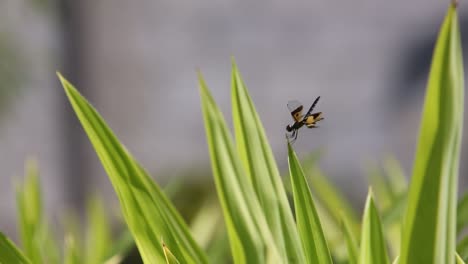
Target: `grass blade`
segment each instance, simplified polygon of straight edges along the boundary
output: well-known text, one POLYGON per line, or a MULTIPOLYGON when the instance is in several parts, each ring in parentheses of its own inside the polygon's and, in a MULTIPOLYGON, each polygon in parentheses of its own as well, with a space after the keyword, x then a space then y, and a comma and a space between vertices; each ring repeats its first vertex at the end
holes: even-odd
POLYGON ((347 198, 343 196, 342 192, 337 188, 335 184, 324 175, 317 165, 316 161, 313 161, 313 156, 305 160, 304 170, 307 175, 310 182, 312 191, 324 206, 323 206, 332 218, 337 230, 340 230, 340 223, 342 218, 346 218, 348 222, 351 233, 355 238, 359 238, 360 226, 359 219, 355 210, 349 202, 347 198))
POLYGON ((243 82, 237 67, 233 59, 232 68, 232 88, 231 92, 232 96, 233 118, 237 148, 243 164, 247 171, 266 219, 269 227, 274 237, 276 244, 284 257, 291 263, 304 263, 304 256, 292 213, 281 178, 279 171, 266 137, 264 129, 253 103, 243 82))
POLYGON ((457 234, 460 234, 468 225, 468 192, 465 192, 464 194, 458 203, 457 210, 457 234))
POLYGON ((382 213, 382 223, 384 232, 389 248, 389 252, 390 256, 394 256, 398 254, 401 246, 401 219, 406 203, 406 195, 404 178, 396 161, 389 159, 386 164, 387 166, 386 171, 391 173, 385 174, 379 166, 373 166, 369 173, 369 182, 375 196, 374 200, 378 208, 382 213))
POLYGON ((88 220, 88 224, 86 240, 86 259, 85 263, 94 264, 103 263, 106 259, 109 254, 110 249, 109 249, 112 243, 111 232, 111 228, 110 223, 107 217, 105 208, 102 200, 97 197, 99 196, 94 196, 88 201, 87 210, 88 220))
POLYGON ((32 263, 4 234, 0 232, 0 263, 28 264, 32 263))
POLYGON ((456 264, 465 264, 464 260, 461 258, 459 254, 456 254, 456 264))
POLYGON ((348 263, 351 264, 357 264, 358 262, 359 253, 358 248, 358 244, 356 240, 354 235, 353 235, 346 218, 344 217, 343 216, 341 225, 342 227, 342 232, 344 236, 344 240, 346 241, 348 256, 348 263))
POLYGON ((163 250, 159 242, 159 237, 164 237, 167 244, 178 258, 185 263, 207 263, 206 257, 190 235, 188 228, 162 191, 119 141, 97 112, 79 93, 72 85, 59 74, 60 79, 68 97, 95 150, 99 157, 104 168, 109 176, 120 202, 122 211, 127 224, 134 237, 136 244, 145 263, 163 263, 165 259, 163 250))
POLYGON ((332 263, 331 257, 318 215, 316 210, 308 184, 301 166, 291 146, 288 141, 288 155, 289 167, 293 192, 295 208, 296 208, 297 227, 306 257, 306 263, 322 263, 320 264, 332 263))
POLYGON ((465 260, 468 260, 468 235, 466 236, 458 242, 456 251, 457 251, 460 256, 465 260))
POLYGON ((166 245, 164 242, 162 245, 166 260, 166 263, 169 264, 178 264, 180 263, 176 257, 172 253, 166 245))
POLYGON ((458 18, 455 4, 451 4, 439 34, 434 53, 426 95, 412 180, 409 189, 406 217, 402 238, 402 245, 400 259, 401 264, 423 263, 427 264, 454 263, 454 258, 456 235, 456 205, 458 170, 463 118, 463 99, 464 87, 462 57, 458 24, 458 18))
POLYGON ((64 259, 64 264, 78 264, 82 263, 81 258, 81 252, 79 244, 77 240, 77 235, 73 232, 68 232, 65 237, 64 259))
POLYGON ((372 192, 370 188, 370 190, 367 199, 364 213, 362 230, 360 248, 360 253, 359 264, 372 264, 376 263, 383 264, 388 264, 389 262, 388 255, 386 249, 385 240, 383 236, 382 227, 379 215, 372 196, 372 192))
POLYGON ((206 86, 201 74, 199 74, 199 81, 201 102, 212 168, 219 199, 221 204, 229 236, 231 249, 233 257, 235 263, 265 263, 268 261, 277 261, 281 259, 280 255, 273 240, 264 215, 263 214, 251 183, 242 166, 239 158, 235 150, 232 138, 228 131, 227 126, 221 113, 206 86))
POLYGON ((16 191, 19 224, 18 226, 21 240, 24 250, 25 255, 34 263, 59 263, 59 255, 58 248, 49 231, 43 213, 42 198, 39 181, 39 173, 37 163, 35 160, 27 160, 25 168, 25 182, 17 186, 17 193, 16 191))
POLYGON ((109 252, 104 259, 106 260, 105 263, 113 263, 114 260, 117 260, 117 264, 121 262, 119 260, 123 259, 131 250, 131 249, 135 247, 135 242, 130 231, 126 228, 119 236, 111 246, 109 250, 109 252))
POLYGON ((42 201, 39 184, 37 163, 35 161, 29 160, 26 165, 25 171, 25 182, 21 185, 17 186, 17 203, 20 235, 25 255, 34 263, 43 263, 42 249, 43 241, 42 237, 44 224, 43 222, 42 201))

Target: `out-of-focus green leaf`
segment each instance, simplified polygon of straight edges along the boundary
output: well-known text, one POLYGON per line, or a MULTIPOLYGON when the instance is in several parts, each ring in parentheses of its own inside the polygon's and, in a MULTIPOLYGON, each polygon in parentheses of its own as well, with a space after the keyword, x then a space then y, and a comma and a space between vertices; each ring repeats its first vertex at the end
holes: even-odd
POLYGON ((333 259, 337 263, 341 263, 347 261, 347 247, 346 242, 343 238, 343 234, 342 229, 341 222, 337 223, 329 211, 322 203, 316 196, 312 195, 312 197, 317 213, 320 217, 321 226, 325 236, 329 250, 331 254, 333 259))
POLYGON ((373 166, 369 171, 368 175, 370 185, 374 191, 375 198, 375 202, 380 210, 384 211, 392 205, 392 203, 395 199, 395 197, 388 180, 384 175, 381 169, 377 166, 373 166))
POLYGON ((465 192, 462 197, 458 203, 457 210, 457 234, 460 234, 468 225, 468 192, 465 192))
POLYGON ((460 147, 463 118, 464 78, 461 47, 456 6, 452 3, 441 28, 435 48, 427 89, 412 179, 409 190, 407 207, 402 239, 402 244, 400 256, 400 264, 406 264, 422 263, 427 264, 453 263, 456 239, 456 205, 460 147))
POLYGON ((215 235, 218 228, 222 223, 222 214, 217 202, 213 199, 206 199, 191 223, 191 229, 193 237, 202 248, 206 249, 215 235))
POLYGON ((42 255, 43 249, 43 233, 42 229, 44 228, 42 209, 42 198, 40 192, 37 163, 33 160, 29 160, 26 165, 25 172, 26 170, 25 182, 21 185, 17 186, 17 202, 20 237, 24 250, 25 255, 34 263, 42 263, 43 261, 42 255))
POLYGON ((456 250, 461 257, 466 261, 468 260, 468 235, 462 239, 458 242, 456 250))
POLYGON ((104 262, 109 253, 109 249, 112 243, 111 234, 111 226, 106 214, 106 208, 105 208, 102 200, 97 197, 99 196, 95 196, 90 198, 87 206, 88 224, 86 242, 86 263, 91 264, 99 264, 104 262))
POLYGON ((459 254, 456 254, 456 264, 465 264, 465 261, 461 258, 459 254))
POLYGON ((58 248, 49 231, 43 213, 42 199, 39 181, 39 175, 37 163, 35 160, 31 159, 26 162, 24 183, 17 185, 17 204, 19 225, 18 227, 25 254, 33 263, 59 263, 59 257, 58 248))
POLYGON ((229 241, 227 233, 223 230, 218 230, 218 231, 215 237, 212 241, 207 249, 207 254, 211 263, 232 263, 232 258, 229 246, 229 241))
POLYGON ((236 151, 226 124, 222 115, 206 86, 201 74, 199 74, 199 83, 202 109, 211 161, 216 187, 221 205, 223 209, 224 217, 229 236, 231 249, 233 257, 235 263, 266 263, 271 261, 280 262, 288 262, 282 259, 280 254, 277 249, 256 195, 249 178, 246 174, 236 151))
POLYGON ((130 231, 126 228, 119 236, 116 241, 112 243, 111 247, 108 254, 105 258, 106 260, 106 264, 116 263, 120 263, 120 260, 124 258, 125 255, 135 246, 135 242, 130 231))
POLYGON ((70 232, 68 232, 65 236, 64 260, 64 264, 78 264, 82 263, 81 256, 81 251, 77 237, 74 231, 70 232))
POLYGON ((315 162, 309 158, 305 160, 304 172, 309 176, 308 178, 311 184, 312 191, 324 206, 323 206, 333 218, 336 230, 340 230, 340 222, 343 217, 347 219, 351 233, 357 238, 359 235, 360 230, 359 225, 359 221, 355 210, 348 201, 342 194, 342 193, 319 169, 315 162))
POLYGON ((304 158, 303 165, 304 172, 308 177, 310 184, 316 209, 320 217, 323 231, 328 242, 328 245, 334 259, 339 263, 346 260, 347 254, 346 250, 347 246, 345 241, 343 240, 341 223, 343 218, 348 219, 348 223, 351 233, 356 239, 359 238, 360 226, 355 210, 332 181, 327 178, 319 168, 317 164, 320 154, 321 153, 317 151, 304 158))
POLYGON ((62 216, 61 220, 65 236, 64 239, 64 246, 63 250, 64 260, 63 262, 67 264, 76 264, 83 263, 85 259, 84 248, 84 235, 81 231, 82 225, 81 227, 80 219, 77 212, 73 210, 67 210, 62 216))
POLYGON ((377 165, 370 170, 369 177, 370 184, 374 192, 375 198, 375 202, 382 213, 382 221, 384 233, 390 249, 390 256, 394 256, 399 253, 401 236, 401 218, 406 205, 406 184, 401 169, 395 159, 387 159, 385 163, 387 175, 377 165))
POLYGON ((348 263, 351 264, 356 264, 358 263, 359 253, 358 248, 358 244, 356 240, 354 235, 352 234, 346 219, 347 218, 343 217, 341 227, 342 225, 342 232, 344 236, 345 241, 346 241, 348 256, 348 263))
POLYGON ((0 232, 0 264, 8 264, 12 263, 19 264, 28 264, 32 263, 4 234, 0 232))
POLYGON ((319 263, 323 264, 328 263, 332 263, 331 257, 318 215, 315 207, 309 187, 302 168, 291 146, 288 141, 288 157, 290 174, 296 212, 297 229, 301 239, 307 262, 308 263, 319 263))
POLYGON ((247 171, 262 209, 263 213, 266 217, 268 225, 273 235, 278 249, 284 258, 290 263, 304 263, 305 259, 295 225, 290 206, 288 202, 284 186, 271 149, 268 143, 262 124, 235 63, 233 59, 232 68, 232 86, 231 90, 233 114, 233 118, 237 148, 242 162, 247 171))
POLYGON ((68 97, 95 150, 99 157, 104 168, 109 176, 120 202, 123 214, 129 228, 133 235, 141 255, 145 263, 161 263, 165 261, 164 253, 158 239, 162 236, 177 258, 185 263, 207 263, 206 257, 190 235, 188 228, 173 206, 158 186, 118 140, 97 112, 79 93, 72 85, 59 74, 60 79, 68 97))
POLYGON ((402 193, 406 192, 407 190, 407 181, 404 173, 402 168, 400 164, 396 159, 396 158, 392 156, 388 156, 384 161, 383 166, 384 171, 388 177, 388 181, 390 185, 391 190, 393 194, 393 197, 397 197, 402 193))
POLYGON ((385 264, 389 263, 385 242, 383 235, 381 223, 378 212, 373 200, 372 190, 370 189, 367 199, 363 219, 362 230, 360 248, 360 253, 359 264, 373 264, 377 263, 381 264, 385 264))

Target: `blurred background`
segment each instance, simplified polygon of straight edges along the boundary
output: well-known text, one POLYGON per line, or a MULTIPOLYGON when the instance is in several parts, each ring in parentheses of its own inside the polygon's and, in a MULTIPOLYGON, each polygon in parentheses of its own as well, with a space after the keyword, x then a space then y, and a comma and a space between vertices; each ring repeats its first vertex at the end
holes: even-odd
MULTIPOLYGON (((54 72, 59 71, 67 78, 92 102, 120 139, 161 185, 180 177, 195 185, 203 185, 212 178, 199 101, 196 68, 202 71, 209 87, 229 122, 231 118, 230 103, 230 56, 234 56, 261 118, 281 170, 287 172, 285 126, 293 121, 286 106, 287 100, 298 99, 308 108, 318 95, 322 97, 316 109, 324 113, 325 120, 321 122, 320 129, 301 130, 294 147, 301 156, 319 150, 321 154, 320 163, 323 170, 359 207, 364 201, 367 190, 366 178, 367 168, 393 154, 409 176, 411 172, 426 81, 435 39, 449 2, 440 0, 392 1, 230 1, 80 0, 0 0, 0 229, 13 239, 17 239, 14 183, 22 179, 24 161, 29 157, 36 157, 39 163, 45 207, 48 214, 54 217, 71 208, 82 214, 87 196, 95 191, 102 195, 110 206, 119 207, 112 187, 67 100, 54 72)), ((468 5, 462 1, 459 10, 463 38, 468 37, 468 5)), ((462 160, 460 181, 466 186, 468 166, 462 160)), ((465 135, 462 159, 466 161, 467 139, 465 135)))

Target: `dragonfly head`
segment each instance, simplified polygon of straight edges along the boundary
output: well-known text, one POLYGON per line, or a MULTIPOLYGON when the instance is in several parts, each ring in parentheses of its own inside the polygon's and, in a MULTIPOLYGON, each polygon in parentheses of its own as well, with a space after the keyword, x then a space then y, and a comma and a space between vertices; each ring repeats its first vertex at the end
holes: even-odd
POLYGON ((291 126, 289 125, 287 125, 286 129, 289 133, 290 132, 293 130, 291 126))

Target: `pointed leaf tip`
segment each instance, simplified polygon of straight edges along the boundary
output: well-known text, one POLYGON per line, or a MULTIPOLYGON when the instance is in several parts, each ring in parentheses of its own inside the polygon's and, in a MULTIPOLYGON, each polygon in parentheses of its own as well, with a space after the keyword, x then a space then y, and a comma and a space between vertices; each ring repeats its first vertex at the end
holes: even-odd
POLYGON ((235 58, 232 54, 231 57, 231 61, 232 67, 233 69, 237 69, 235 58))

